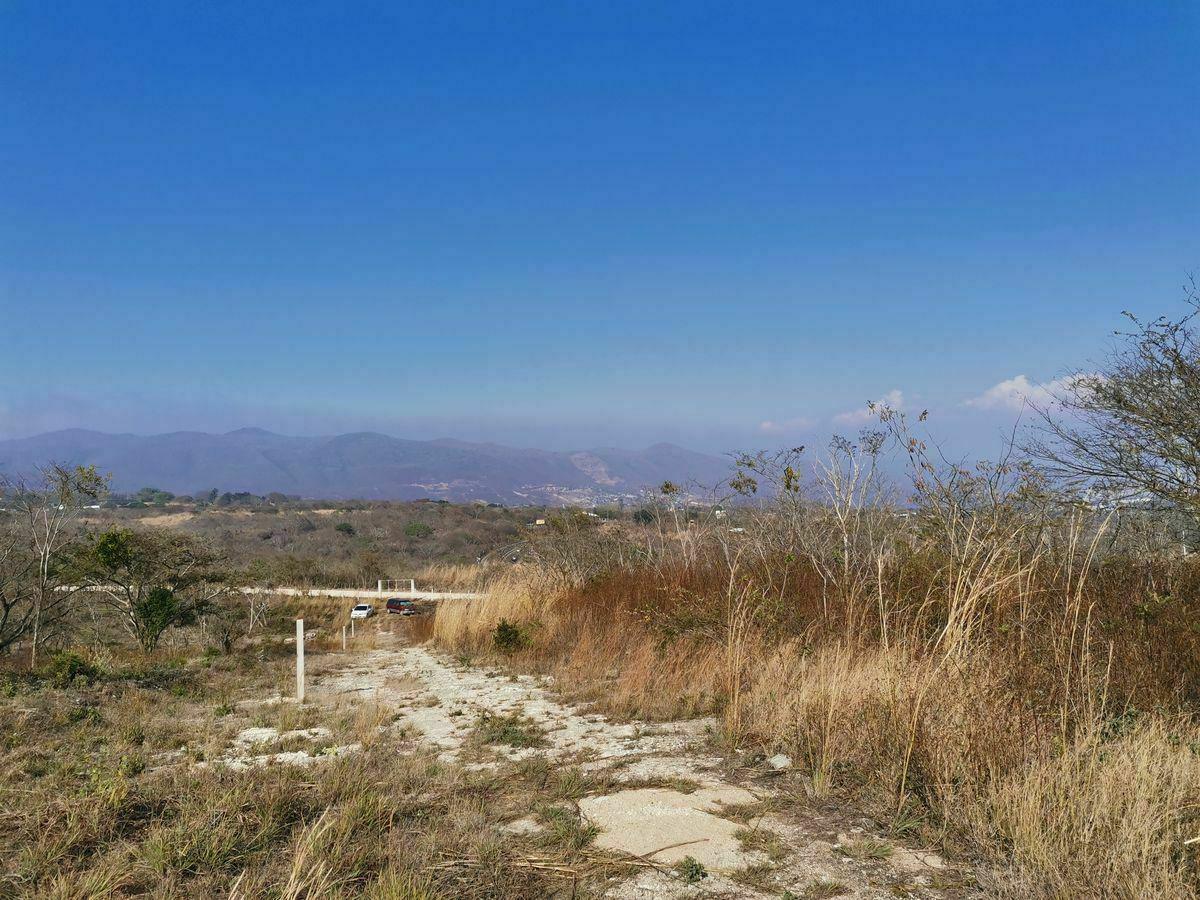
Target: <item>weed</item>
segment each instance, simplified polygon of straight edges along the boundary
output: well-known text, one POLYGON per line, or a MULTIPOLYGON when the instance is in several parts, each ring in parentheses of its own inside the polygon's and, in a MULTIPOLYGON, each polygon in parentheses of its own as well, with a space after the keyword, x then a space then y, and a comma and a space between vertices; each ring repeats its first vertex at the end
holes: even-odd
POLYGON ((777 868, 774 864, 766 862, 749 865, 731 874, 734 880, 762 891, 770 890, 772 884, 771 877, 777 872, 777 868))
POLYGON ((809 882, 798 897, 793 896, 797 900, 827 900, 847 893, 848 889, 843 883, 822 877, 818 877, 809 882))
POLYGON ((146 740, 146 735, 144 726, 141 721, 132 721, 122 725, 119 730, 119 735, 122 740, 133 746, 142 746, 146 740))
POLYGON ((146 768, 146 759, 140 754, 131 754, 122 756, 118 764, 118 770, 124 777, 133 777, 143 772, 146 768))
POLYGON ((787 856, 787 849, 780 837, 774 832, 764 828, 740 828, 734 833, 734 837, 740 842, 742 849, 748 852, 757 852, 765 854, 771 862, 778 863, 787 856))
POLYGON ((678 876, 687 884, 694 884, 708 877, 708 872, 704 865, 689 854, 676 864, 674 868, 678 876))
POLYGON ((585 821, 576 809, 559 806, 544 806, 538 809, 538 818, 545 827, 541 835, 541 843, 568 853, 578 852, 588 846, 599 832, 598 828, 585 821))
POLYGON ((480 715, 475 726, 474 737, 477 742, 486 745, 506 745, 516 748, 529 748, 543 746, 546 742, 542 731, 535 725, 523 717, 516 714, 500 715, 485 712, 480 715))
POLYGON ((78 724, 99 725, 103 723, 103 718, 98 708, 90 704, 78 703, 69 708, 64 717, 66 724, 78 724))
POLYGON ((868 836, 862 838, 847 840, 836 845, 834 850, 841 855, 858 860, 883 860, 889 858, 894 850, 890 844, 868 836))

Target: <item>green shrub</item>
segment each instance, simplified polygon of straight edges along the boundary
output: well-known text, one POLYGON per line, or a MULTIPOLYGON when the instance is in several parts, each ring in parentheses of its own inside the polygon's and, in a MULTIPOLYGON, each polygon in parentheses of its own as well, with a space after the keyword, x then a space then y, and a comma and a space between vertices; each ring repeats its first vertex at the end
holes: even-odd
POLYGON ((78 679, 88 685, 94 684, 100 677, 100 672, 98 668, 78 655, 68 651, 62 651, 55 654, 51 659, 46 670, 46 674, 51 683, 56 687, 63 688, 76 684, 78 679))
POLYGON ((349 537, 356 535, 356 528, 349 522, 339 522, 335 526, 336 531, 349 537))
POLYGON ((504 654, 511 654, 523 648, 529 642, 526 633, 516 624, 502 618, 495 628, 493 634, 493 640, 495 648, 504 654))
POLYGON ((434 529, 430 526, 423 523, 411 522, 404 527, 404 534, 411 538, 424 538, 430 536, 434 533, 434 529))

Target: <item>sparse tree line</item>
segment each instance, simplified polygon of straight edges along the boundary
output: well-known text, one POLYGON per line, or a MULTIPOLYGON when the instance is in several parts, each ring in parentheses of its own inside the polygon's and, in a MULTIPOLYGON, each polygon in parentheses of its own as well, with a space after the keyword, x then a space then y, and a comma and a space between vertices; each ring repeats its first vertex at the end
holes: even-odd
POLYGON ((72 642, 101 619, 113 623, 144 652, 153 652, 167 629, 195 623, 201 616, 222 616, 229 574, 223 557, 206 542, 191 535, 159 529, 133 529, 115 526, 100 531, 84 529, 79 521, 81 512, 105 497, 106 481, 93 467, 74 467, 52 464, 41 469, 33 480, 10 478, 0 481, 4 510, 0 515, 0 653, 26 652, 32 668, 46 648, 72 642))

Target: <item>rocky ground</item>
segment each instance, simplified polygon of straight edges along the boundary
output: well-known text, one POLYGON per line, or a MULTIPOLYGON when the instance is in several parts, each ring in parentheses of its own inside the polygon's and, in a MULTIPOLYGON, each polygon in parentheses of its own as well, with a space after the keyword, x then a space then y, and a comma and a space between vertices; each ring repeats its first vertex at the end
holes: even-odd
MULTIPOLYGON (((553 769, 578 771, 588 787, 575 803, 592 848, 636 863, 596 887, 602 896, 616 898, 730 897, 823 898, 965 897, 978 894, 971 872, 949 865, 935 852, 898 844, 869 820, 817 802, 806 792, 806 780, 785 756, 763 759, 722 751, 714 721, 706 719, 665 723, 616 722, 558 699, 550 681, 474 667, 423 646, 410 645, 379 623, 373 649, 325 656, 309 687, 310 702, 344 709, 358 705, 378 710, 379 728, 406 733, 414 749, 430 745, 442 763, 503 773, 505 767, 542 759, 553 769)), ((328 733, 319 727, 280 734, 261 729, 245 729, 234 741, 224 762, 237 767, 262 764, 308 764, 359 749, 358 745, 329 743, 328 733), (256 754, 255 748, 269 746, 276 752, 256 754)), ((540 833, 548 824, 531 814, 516 816, 501 827, 515 841, 540 833)))

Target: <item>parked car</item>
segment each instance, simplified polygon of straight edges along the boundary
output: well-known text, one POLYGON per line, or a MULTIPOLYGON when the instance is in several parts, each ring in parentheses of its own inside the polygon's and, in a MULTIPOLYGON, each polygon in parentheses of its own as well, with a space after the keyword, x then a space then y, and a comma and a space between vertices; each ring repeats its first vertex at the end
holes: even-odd
POLYGON ((396 613, 404 615, 410 615, 415 613, 414 601, 409 599, 397 598, 391 598, 386 601, 386 608, 388 613, 396 613))
POLYGON ((351 619, 364 619, 375 615, 375 607, 371 604, 364 603, 356 605, 352 609, 350 615, 351 619))

